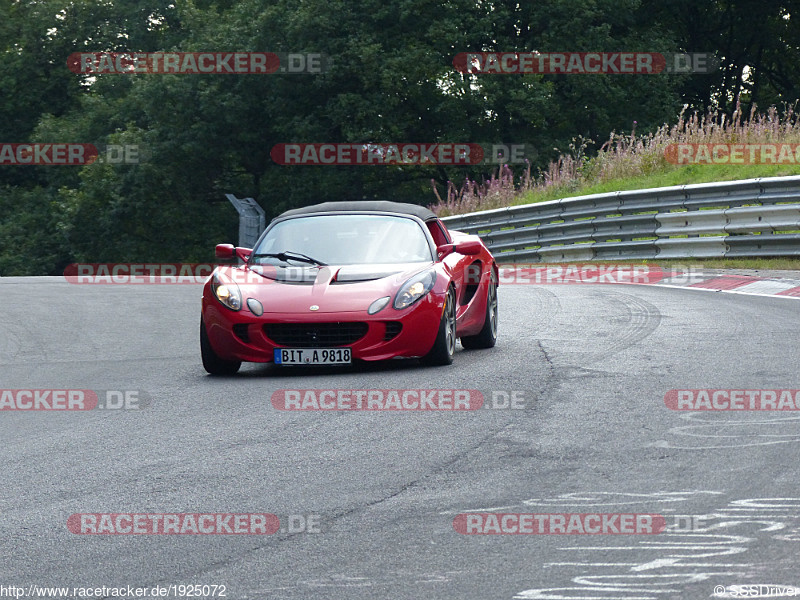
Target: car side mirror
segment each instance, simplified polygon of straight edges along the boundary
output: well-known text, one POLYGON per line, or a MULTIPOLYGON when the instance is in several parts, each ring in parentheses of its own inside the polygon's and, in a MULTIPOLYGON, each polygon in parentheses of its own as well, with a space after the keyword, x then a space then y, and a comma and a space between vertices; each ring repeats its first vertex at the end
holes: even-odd
POLYGON ((463 255, 476 255, 481 252, 483 247, 481 242, 476 240, 469 240, 471 241, 466 241, 456 244, 454 250, 459 253, 463 255))
POLYGON ((215 248, 215 256, 217 259, 228 260, 235 258, 235 247, 231 244, 218 244, 215 248))
POLYGON ((223 260, 231 260, 237 258, 246 262, 252 253, 252 249, 240 247, 235 247, 231 244, 218 244, 215 248, 215 258, 223 260))

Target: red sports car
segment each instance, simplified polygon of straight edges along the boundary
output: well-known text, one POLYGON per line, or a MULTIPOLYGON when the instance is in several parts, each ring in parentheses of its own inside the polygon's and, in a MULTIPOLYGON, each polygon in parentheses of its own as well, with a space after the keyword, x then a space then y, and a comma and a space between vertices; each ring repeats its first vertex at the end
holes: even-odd
POLYGON ((491 254, 478 237, 448 230, 433 212, 421 206, 383 201, 330 202, 284 212, 270 223, 252 250, 221 243, 215 250, 219 259, 239 259, 244 264, 218 267, 204 285, 200 337, 203 366, 210 374, 234 374, 243 362, 274 362, 277 366, 349 364, 355 360, 373 361, 401 357, 416 357, 431 365, 451 364, 459 337, 465 349, 494 347, 497 334, 497 267, 491 254))

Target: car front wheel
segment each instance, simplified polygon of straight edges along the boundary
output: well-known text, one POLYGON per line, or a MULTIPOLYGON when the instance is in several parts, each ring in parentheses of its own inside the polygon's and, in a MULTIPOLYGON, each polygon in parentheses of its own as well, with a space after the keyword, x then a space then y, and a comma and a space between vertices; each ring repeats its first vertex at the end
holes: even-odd
POLYGON ((456 342, 456 330, 455 297, 452 289, 449 290, 445 300, 445 304, 436 339, 430 352, 422 358, 423 362, 430 365, 448 365, 452 363, 455 352, 456 342))
POLYGON ((205 369, 210 375, 232 375, 238 372, 241 365, 241 361, 231 361, 223 359, 217 355, 210 344, 204 323, 201 318, 200 333, 200 341, 202 362, 205 369))
POLYGON ((484 324, 480 332, 473 336, 465 336, 461 338, 461 343, 464 348, 469 349, 477 349, 490 348, 495 346, 497 338, 498 308, 497 287, 496 283, 490 282, 487 293, 487 306, 484 324))

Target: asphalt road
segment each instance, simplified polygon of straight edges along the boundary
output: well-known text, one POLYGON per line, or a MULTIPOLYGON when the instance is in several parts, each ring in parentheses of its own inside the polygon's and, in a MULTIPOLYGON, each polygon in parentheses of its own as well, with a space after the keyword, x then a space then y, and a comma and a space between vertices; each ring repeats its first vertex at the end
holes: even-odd
POLYGON ((669 389, 800 389, 800 301, 642 286, 503 286, 500 291, 500 340, 494 350, 459 351, 451 367, 423 368, 414 361, 309 372, 246 364, 237 377, 211 378, 201 369, 198 345, 200 286, 73 286, 56 278, 0 278, 0 366, 2 389, 136 390, 150 402, 138 410, 0 411, 0 586, 168 586, 172 584, 223 584, 230 599, 345 598, 362 599, 709 598, 717 585, 762 584, 800 585, 800 412, 686 412, 667 409, 663 398, 669 389), (290 514, 318 521, 320 533, 278 531, 273 535, 80 535, 69 532, 66 520, 74 513, 274 513, 285 528, 290 514), (269 402, 275 390, 304 389, 478 389, 485 395, 484 409, 455 412, 278 411, 269 402), (664 515, 669 529, 658 535, 463 535, 452 524, 458 513, 521 513, 643 513, 664 515), (492 394, 515 391, 525 399, 524 410, 490 409, 492 394))

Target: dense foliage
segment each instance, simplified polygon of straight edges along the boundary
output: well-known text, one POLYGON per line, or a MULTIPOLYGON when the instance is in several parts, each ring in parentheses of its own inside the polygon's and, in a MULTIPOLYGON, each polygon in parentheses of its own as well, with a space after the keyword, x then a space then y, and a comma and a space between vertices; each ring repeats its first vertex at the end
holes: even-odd
POLYGON ((607 140, 611 132, 652 131, 677 120, 684 103, 701 111, 710 106, 730 114, 738 102, 746 113, 752 105, 792 104, 800 93, 800 20, 790 18, 788 0, 543 0, 519 3, 489 0, 361 0, 217 0, 0 0, 0 143, 82 143, 138 146, 138 164, 96 163, 84 166, 0 166, 0 274, 59 274, 68 262, 209 260, 215 242, 236 241, 238 216, 223 194, 255 197, 270 216, 291 207, 334 199, 383 198, 428 205, 435 201, 429 181, 456 182, 490 173, 492 166, 283 166, 273 163, 269 150, 280 142, 445 142, 525 144, 538 150, 532 168, 542 168, 577 139, 607 140), (456 53, 478 51, 570 51, 711 52, 720 60, 720 69, 705 75, 462 75, 452 66, 456 53), (150 74, 79 75, 67 69, 67 57, 74 52, 239 51, 320 52, 332 58, 332 68, 321 74, 224 75, 150 74))

